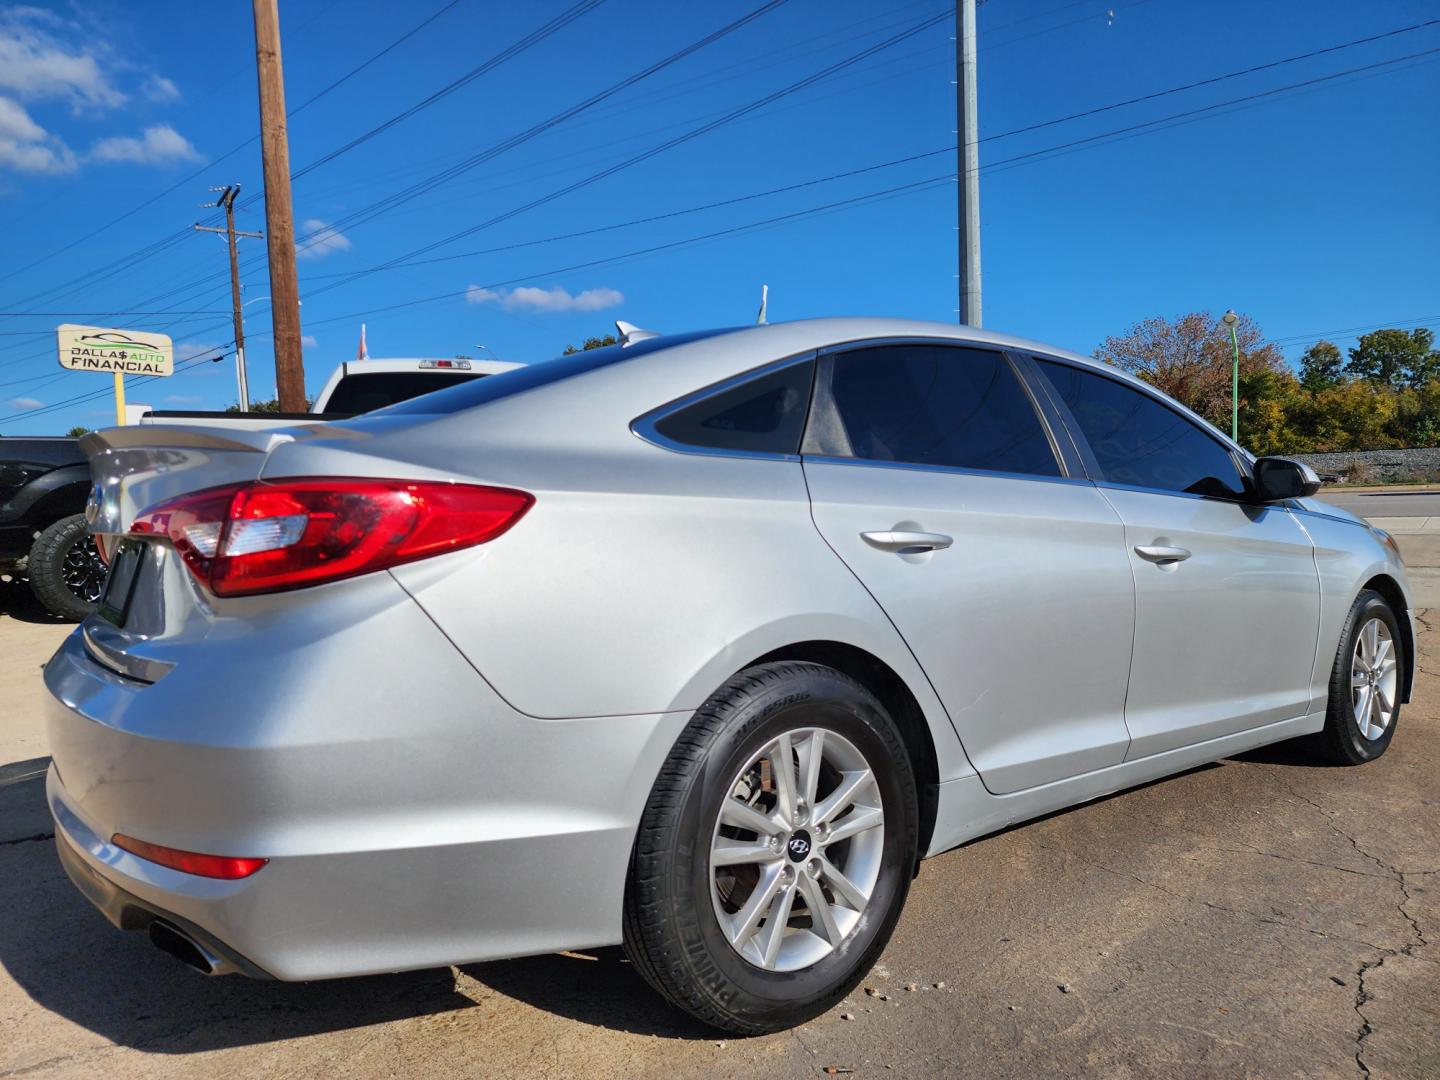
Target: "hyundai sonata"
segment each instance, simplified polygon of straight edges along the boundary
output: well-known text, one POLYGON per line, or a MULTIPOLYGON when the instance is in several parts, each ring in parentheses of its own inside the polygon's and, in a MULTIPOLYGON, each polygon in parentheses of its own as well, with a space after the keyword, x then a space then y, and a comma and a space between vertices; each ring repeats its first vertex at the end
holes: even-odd
POLYGON ((270 432, 121 427, 85 437, 96 481, 90 524, 111 564, 102 604, 47 665, 53 762, 47 785, 61 859, 78 887, 112 919, 203 970, 301 981, 622 943, 641 974, 674 1004, 718 1028, 757 1033, 816 1016, 853 988, 887 943, 920 860, 1007 825, 1267 743, 1304 736, 1333 761, 1358 765, 1386 751, 1411 686, 1414 647, 1405 573, 1391 538, 1313 497, 1319 482, 1303 464, 1252 456, 1170 399, 1111 367, 1045 345, 964 327, 874 319, 833 319, 660 337, 622 326, 623 343, 457 386, 347 422, 270 432))

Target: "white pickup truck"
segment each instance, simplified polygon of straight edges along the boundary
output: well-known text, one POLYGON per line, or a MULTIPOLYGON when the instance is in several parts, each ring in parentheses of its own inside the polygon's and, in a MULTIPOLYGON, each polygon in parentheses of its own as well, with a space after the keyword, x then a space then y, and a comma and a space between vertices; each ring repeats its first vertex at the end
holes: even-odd
POLYGON ((215 426, 262 429, 339 419, 368 412, 460 383, 522 367, 521 363, 495 360, 478 360, 459 357, 450 359, 403 358, 354 360, 340 364, 328 379, 308 413, 187 411, 155 410, 146 405, 130 406, 130 422, 144 425, 215 426))

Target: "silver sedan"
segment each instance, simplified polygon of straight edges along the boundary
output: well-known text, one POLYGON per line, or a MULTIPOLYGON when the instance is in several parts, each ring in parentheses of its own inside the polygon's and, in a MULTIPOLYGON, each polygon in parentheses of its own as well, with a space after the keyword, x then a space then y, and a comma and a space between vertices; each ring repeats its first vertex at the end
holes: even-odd
POLYGON ((46 666, 53 765, 47 785, 61 859, 77 886, 109 917, 205 972, 309 980, 623 943, 636 967, 671 1003, 720 1028, 751 1033, 795 1024, 830 1007, 854 987, 888 942, 919 860, 1015 822, 1268 743, 1305 736, 1324 759, 1358 766, 1386 751, 1411 688, 1414 648, 1405 571, 1389 536, 1312 498, 1318 481, 1302 464, 1251 456, 1173 401, 1114 369, 1046 345, 959 326, 838 318, 668 337, 628 330, 622 343, 495 376, 342 423, 264 432, 155 427, 114 429, 85 437, 96 483, 90 523, 111 566, 102 603, 46 666))

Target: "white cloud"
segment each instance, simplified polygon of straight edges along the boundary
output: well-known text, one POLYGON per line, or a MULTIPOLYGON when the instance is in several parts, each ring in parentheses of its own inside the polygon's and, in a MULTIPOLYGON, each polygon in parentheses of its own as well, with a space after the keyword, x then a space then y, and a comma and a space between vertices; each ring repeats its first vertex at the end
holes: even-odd
POLYGON ((505 311, 526 311, 548 313, 597 311, 622 304, 625 298, 620 291, 606 287, 591 288, 574 295, 558 285, 549 289, 533 287, 520 287, 508 290, 492 290, 471 284, 466 291, 466 302, 474 304, 498 303, 505 311))
POLYGON ((165 77, 152 74, 146 78, 141 87, 142 93, 150 102, 165 103, 179 99, 181 95, 179 89, 173 81, 165 77))
POLYGON ((191 143, 168 125, 156 125, 146 129, 141 137, 115 136, 100 140, 91 148, 89 159, 105 162, 131 162, 141 164, 157 164, 175 161, 199 160, 199 155, 191 143))
POLYGON ((8 97, 0 96, 0 166, 7 166, 21 172, 54 174, 73 171, 76 167, 75 156, 62 140, 48 133, 31 118, 23 106, 8 97))
POLYGON ((203 357, 212 358, 225 351, 225 347, 219 344, 204 342, 179 342, 174 344, 174 359, 177 364, 185 361, 203 357))
POLYGON ((352 246, 351 241, 343 234, 321 219, 313 218, 302 221, 298 231, 297 256, 305 258, 316 258, 338 251, 349 251, 352 246))
POLYGON ((199 404, 203 399, 197 395, 167 395, 164 399, 166 403, 181 404, 199 404))
POLYGON ((318 345, 317 339, 312 335, 302 335, 301 342, 303 348, 316 348, 318 345))
MULTIPOLYGON (((52 13, 29 7, 17 7, 0 13, 0 89, 8 90, 25 100, 62 100, 76 112, 91 109, 115 108, 126 101, 126 95, 115 86, 102 62, 110 48, 103 38, 91 36, 88 40, 97 44, 71 45, 61 40, 53 31, 78 32, 82 28, 52 13)), ((116 66, 135 66, 122 60, 116 66)))
POLYGON ((17 409, 26 410, 31 410, 39 408, 44 405, 44 401, 29 397, 18 397, 10 400, 9 404, 17 409))

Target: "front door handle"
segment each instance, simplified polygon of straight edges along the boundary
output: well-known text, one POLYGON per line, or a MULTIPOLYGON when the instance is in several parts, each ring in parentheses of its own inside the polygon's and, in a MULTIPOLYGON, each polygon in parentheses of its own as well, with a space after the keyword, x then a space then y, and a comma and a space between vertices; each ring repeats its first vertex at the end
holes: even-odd
POLYGON ((1177 563, 1190 558, 1192 553, 1188 550, 1180 547, 1153 545, 1141 545, 1134 548, 1137 555, 1149 562, 1160 564, 1177 563))
POLYGON ((862 532, 859 536, 867 543, 880 550, 905 554, 926 552, 945 549, 952 545, 953 537, 943 534, 926 532, 885 530, 879 531, 862 532))

